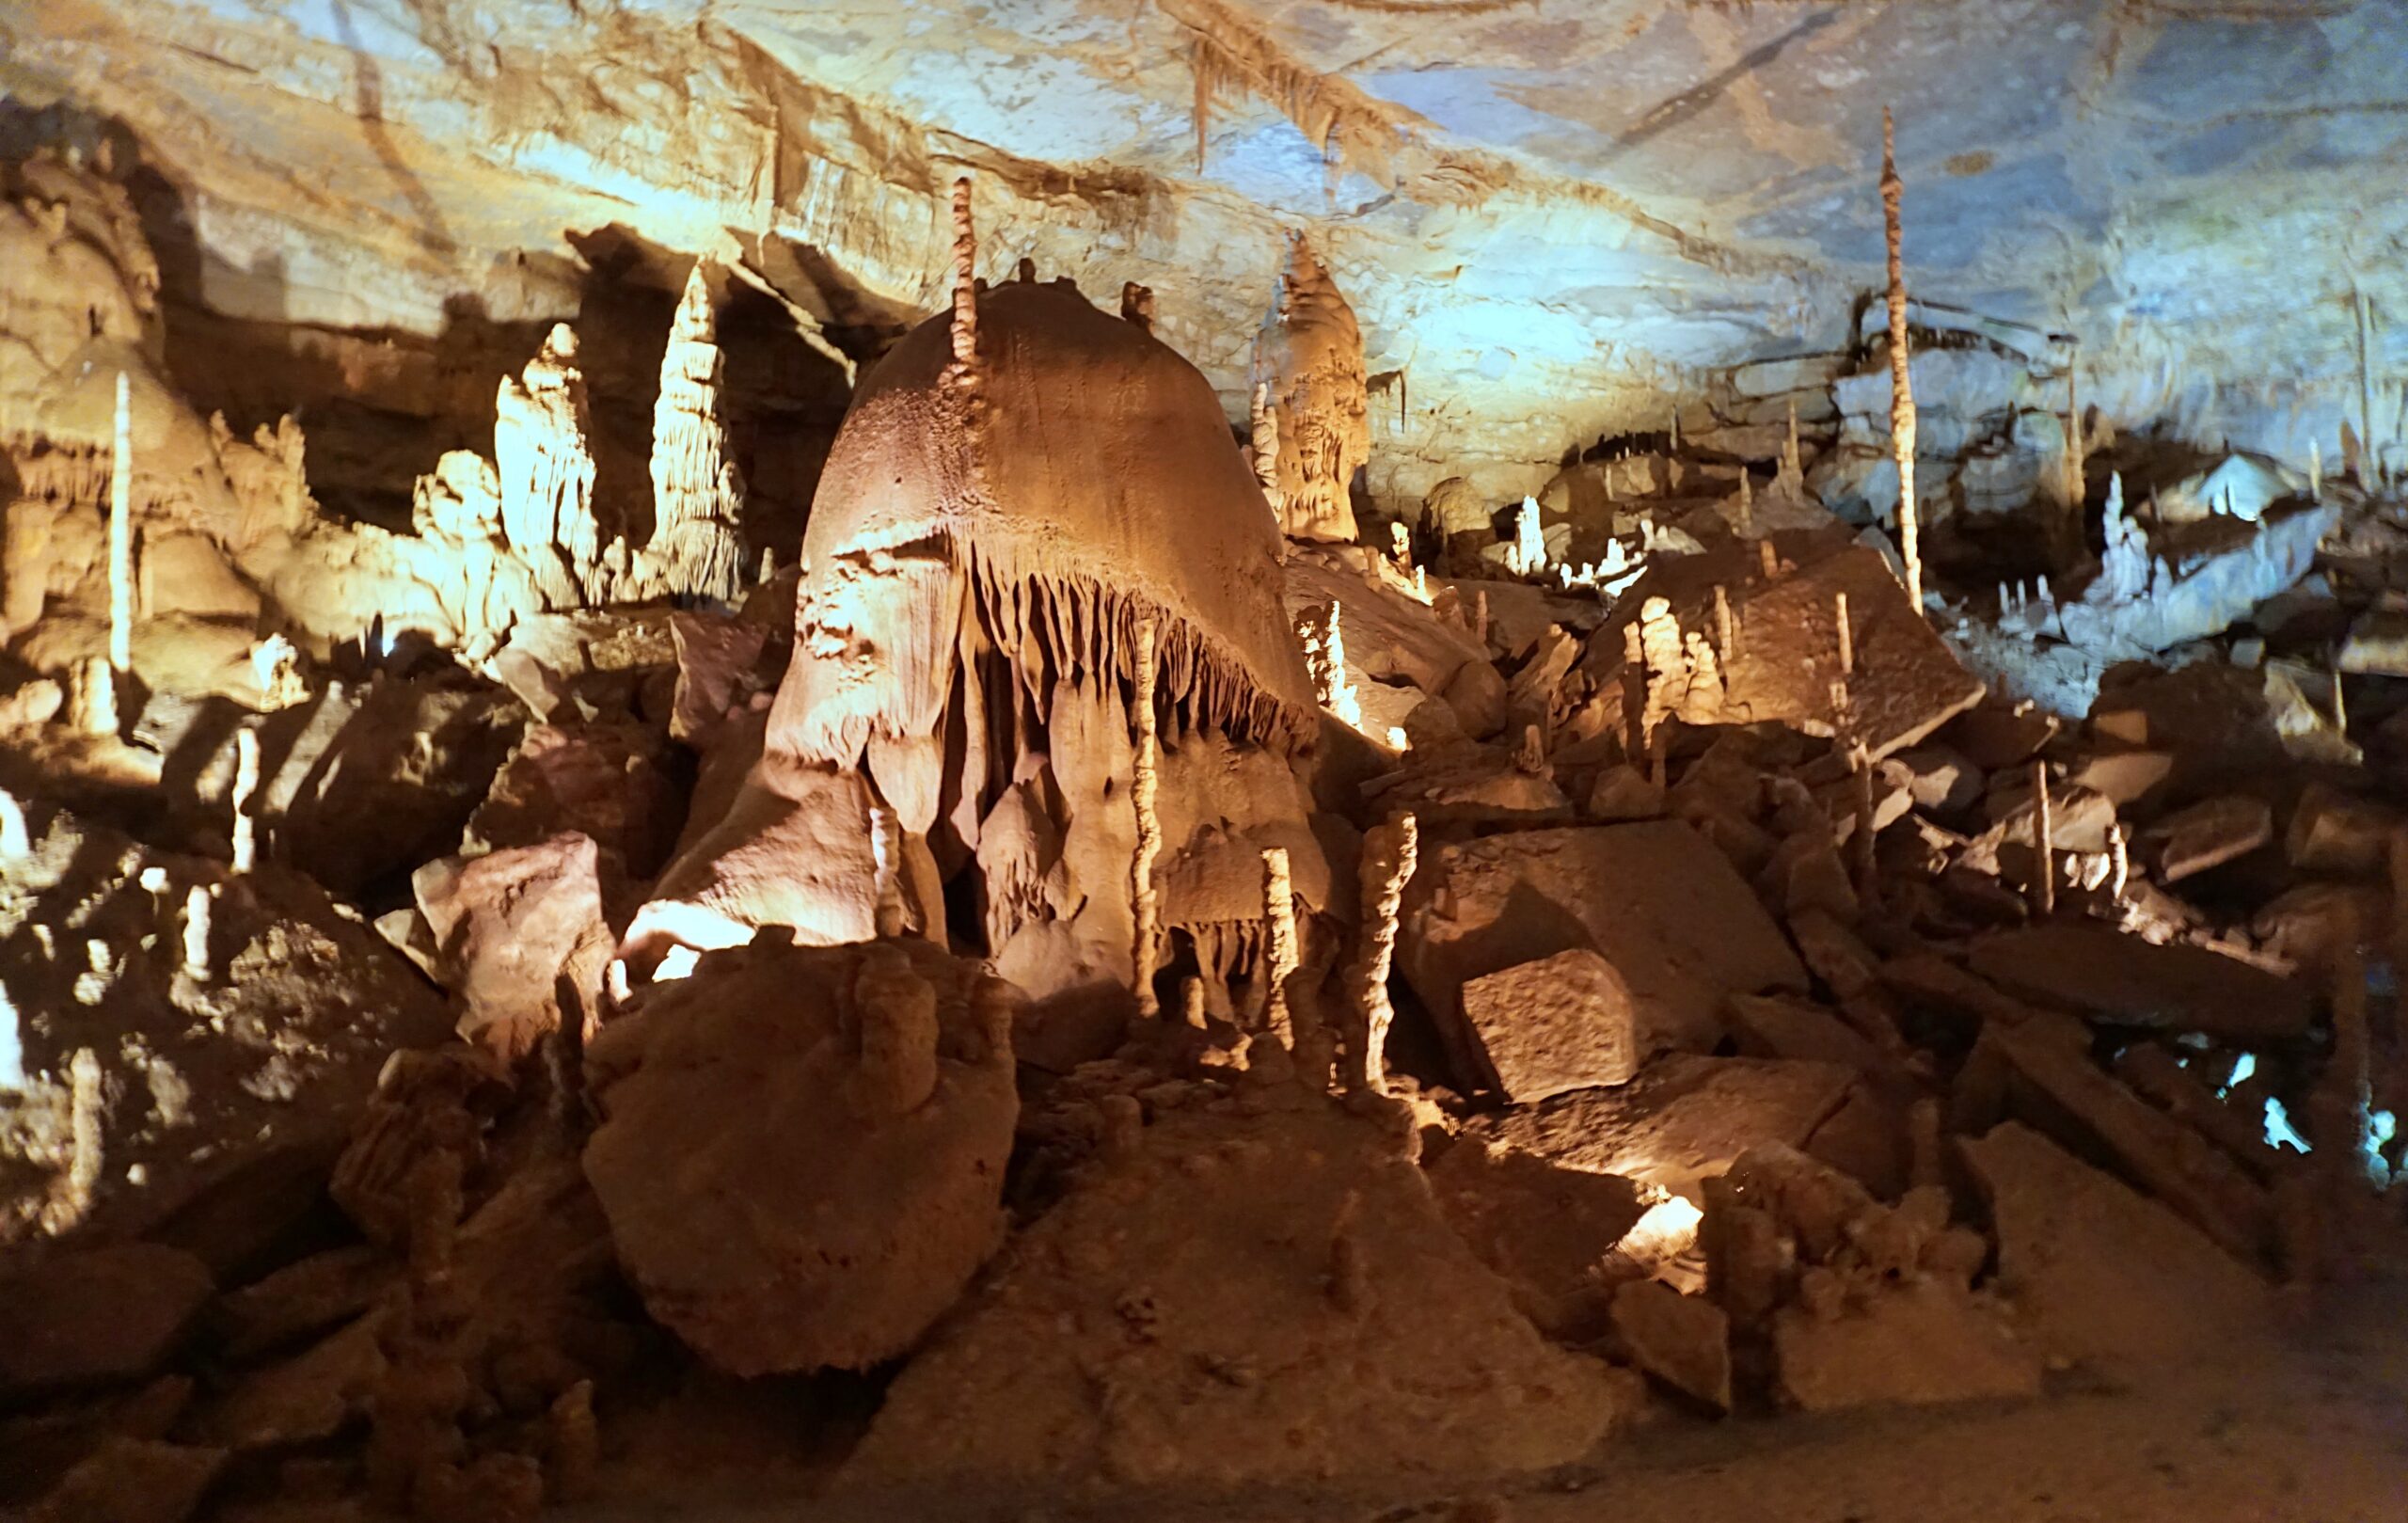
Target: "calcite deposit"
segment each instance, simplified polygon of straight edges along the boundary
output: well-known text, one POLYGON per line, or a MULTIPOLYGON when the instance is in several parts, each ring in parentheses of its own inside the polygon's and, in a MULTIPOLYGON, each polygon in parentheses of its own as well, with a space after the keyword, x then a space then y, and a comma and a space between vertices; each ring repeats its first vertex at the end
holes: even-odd
POLYGON ((2408 497, 2397 126, 2408 37, 2385 4, 1780 8, 1418 0, 795 8, 54 0, 0 13, 0 1515, 52 1523, 767 1515, 1681 1519, 1758 1515, 2229 1520, 2396 1515, 2408 1230, 2408 497))

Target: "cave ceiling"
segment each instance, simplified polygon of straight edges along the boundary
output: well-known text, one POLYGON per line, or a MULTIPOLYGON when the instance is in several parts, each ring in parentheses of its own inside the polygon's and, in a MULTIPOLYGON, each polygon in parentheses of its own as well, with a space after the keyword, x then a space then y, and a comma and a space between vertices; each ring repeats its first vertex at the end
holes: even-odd
MULTIPOLYGON (((2358 295, 2408 319, 2408 8, 2391 0, 1929 0, 1893 4, 1600 0, 1059 0, 669 4, 642 0, 46 0, 0 11, 0 82, 14 107, 121 124, 180 200, 198 297, 227 314, 323 327, 431 332, 463 309, 528 321, 574 312, 581 247, 613 226, 631 246, 727 257, 831 328, 885 332, 940 305, 946 240, 943 188, 958 172, 975 177, 986 274, 1001 278, 1022 255, 1108 303, 1128 279, 1156 290, 1163 334, 1202 366, 1242 417, 1248 348, 1271 298, 1288 231, 1307 231, 1359 310, 1375 392, 1373 491, 1407 495, 1457 472, 1501 492, 1533 485, 1568 447, 1657 421, 1721 365, 1841 343, 1880 265, 1879 109, 1897 112, 1910 278, 1918 295, 2076 337, 2092 393, 2137 417, 2289 405, 2356 385, 2358 295)), ((2408 362, 2405 321, 2373 337, 2378 369, 2408 362)))

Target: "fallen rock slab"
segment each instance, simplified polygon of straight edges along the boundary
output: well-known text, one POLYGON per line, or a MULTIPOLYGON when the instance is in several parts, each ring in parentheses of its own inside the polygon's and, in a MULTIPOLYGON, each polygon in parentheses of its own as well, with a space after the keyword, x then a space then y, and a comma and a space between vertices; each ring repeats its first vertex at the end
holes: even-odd
POLYGON ((1968 960, 1972 972, 2015 993, 2079 1012, 2097 1022, 2162 1030, 2201 1033, 2242 1043, 2291 1039, 2306 1033, 2314 1012, 2309 992, 2298 983, 2207 948, 2179 944, 2157 944, 2100 926, 2050 925, 1996 933, 1974 943, 1968 960))
POLYGON ((1537 1469, 1576 1460, 1633 1410, 1637 1393, 1599 1361, 1551 1347, 1513 1308, 1507 1289, 1447 1227, 1394 1127, 1377 1127, 1314 1100, 1296 1109, 1247 1116, 1236 1104, 1164 1115, 1097 1167, 1017 1241, 1010 1264, 905 1368, 838 1483, 850 1491, 1006 1494, 1022 1488, 1171 1486, 1184 1491, 1402 1475, 1473 1475, 1537 1469))
POLYGON ((1749 1149, 1766 1142, 1799 1147, 1842 1106, 1856 1077, 1854 1070, 1829 1063, 1705 1057, 1671 1052, 1655 1057, 1629 1084, 1617 1089, 1578 1090, 1533 1106, 1479 1118, 1465 1126, 1465 1138, 1481 1138, 1545 1156, 1564 1166, 1614 1175, 1678 1190, 1723 1171, 1749 1149))
POLYGON ((194 1515, 225 1465, 227 1454, 222 1451, 129 1437, 109 1438, 76 1467, 28 1514, 28 1523, 179 1523, 194 1515))
POLYGON ((1774 1317, 1773 1337, 1780 1396, 1787 1405, 1808 1412, 1827 1412, 1876 1404, 1924 1404, 2034 1396, 2039 1392, 2042 1366, 2037 1352, 2019 1342, 1993 1304, 1937 1283, 1910 1283, 1875 1296, 1866 1304, 1823 1317, 1798 1306, 1784 1309, 1774 1317))
POLYGON ((1618 1086, 1630 1080, 1642 1055, 1631 991, 1614 967, 1593 950, 1576 948, 1471 980, 1463 986, 1463 1020, 1497 1089, 1515 1103, 1534 1102, 1573 1089, 1618 1086))
POLYGON ((2084 1164, 2025 1126, 2008 1121, 1979 1139, 1960 1139, 1959 1150, 1987 1202, 1999 1245, 1999 1290, 2016 1305, 2036 1341, 2051 1355, 2113 1368, 2187 1357, 2240 1341, 2266 1328, 2273 1303, 2270 1286, 2170 1210, 2084 1164))
POLYGON ((1473 979, 1576 948, 1600 954, 1628 988, 1639 1046, 1709 1047, 1721 1034, 1717 1011, 1727 994, 1805 987, 1805 973, 1785 940, 1730 863, 1691 827, 1676 820, 1525 832, 1446 845, 1425 856, 1407 896, 1398 961, 1414 990, 1434 1011, 1461 1011, 1463 987, 1473 979))
POLYGON ((2162 817, 2140 834, 2140 858, 2161 883, 2170 883, 2230 862, 2273 840, 2273 812, 2264 801, 2241 794, 2210 798, 2162 817))
POLYGON ((706 955, 689 977, 650 987, 634 1011, 634 1070, 600 1092, 603 1119, 582 1160, 624 1267, 654 1316, 718 1367, 738 1375, 872 1365, 908 1349, 956 1298, 1002 1237, 1001 1188, 1019 1109, 1009 1031, 1016 993, 975 965, 912 941, 827 948, 760 945, 706 955))
POLYGON ((1728 1412, 1732 1404, 1729 1321, 1722 1309, 1702 1296, 1688 1296, 1656 1280, 1624 1283, 1615 1293, 1611 1308, 1612 1330, 1638 1367, 1668 1387, 1719 1412, 1728 1412))
POLYGON ((1517 1306, 1549 1337, 1573 1344, 1590 1343, 1606 1333, 1612 1287, 1599 1272, 1608 1256, 1646 1213, 1637 1185, 1626 1179, 1563 1166, 1537 1155, 1470 1139, 1449 1147, 1424 1172, 1447 1221, 1486 1265, 1509 1283, 1517 1306))
POLYGON ((606 917, 604 881, 617 877, 590 836, 572 832, 531 846, 506 849, 472 858, 446 858, 422 865, 412 877, 413 891, 436 943, 438 965, 464 1003, 458 1034, 507 1061, 521 1056, 567 1018, 582 1024, 594 1014, 616 941, 606 917))

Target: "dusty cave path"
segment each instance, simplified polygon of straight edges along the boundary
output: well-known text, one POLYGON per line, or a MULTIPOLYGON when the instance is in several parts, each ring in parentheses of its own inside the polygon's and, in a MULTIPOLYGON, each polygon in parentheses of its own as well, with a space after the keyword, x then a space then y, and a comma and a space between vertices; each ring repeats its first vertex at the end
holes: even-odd
POLYGON ((1212 1499, 1127 1496, 1096 1501, 796 1497, 767 1500, 678 1502, 670 1492, 547 1515, 593 1523, 946 1523, 992 1518, 1020 1523, 2398 1523, 2408 1518, 2408 1281, 2337 1295, 2311 1329, 2134 1386, 2065 1374, 2042 1400, 1816 1418, 1785 1417, 1655 1428, 1625 1437, 1580 1473, 1516 1484, 1428 1485, 1407 1494, 1289 1495, 1212 1499))

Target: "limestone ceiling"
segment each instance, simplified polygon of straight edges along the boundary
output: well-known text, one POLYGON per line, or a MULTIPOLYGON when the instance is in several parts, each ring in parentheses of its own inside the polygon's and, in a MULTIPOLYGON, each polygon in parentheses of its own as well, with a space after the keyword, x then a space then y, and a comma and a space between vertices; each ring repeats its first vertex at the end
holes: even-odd
MULTIPOLYGON (((840 320, 932 309, 943 261, 940 187, 963 168, 976 175, 988 262, 999 276, 1024 252, 1107 301, 1126 278, 1156 287, 1167 333, 1238 402, 1247 344, 1270 294, 1285 229, 1309 228, 1362 314, 1371 371, 1399 373, 1375 405, 1374 487, 1405 493, 1468 468, 1495 491, 1516 490, 1573 443, 1656 420, 1711 367, 1837 341, 1879 260, 1878 107, 1895 106, 1908 191, 1909 266, 1919 293, 2078 334, 2094 391, 2135 415, 2179 408, 2208 427, 2244 392, 2283 406, 2286 387, 2356 385, 2354 290, 2408 324, 2408 8, 2392 0, 48 0, 0 15, 1 81, 19 103, 56 101, 124 120, 188 200, 213 304, 317 324, 431 327, 467 293, 499 316, 573 302, 570 231, 619 223, 665 248, 739 254, 802 305, 840 320)), ((2378 334, 2378 369, 2408 364, 2408 336, 2378 334)))

